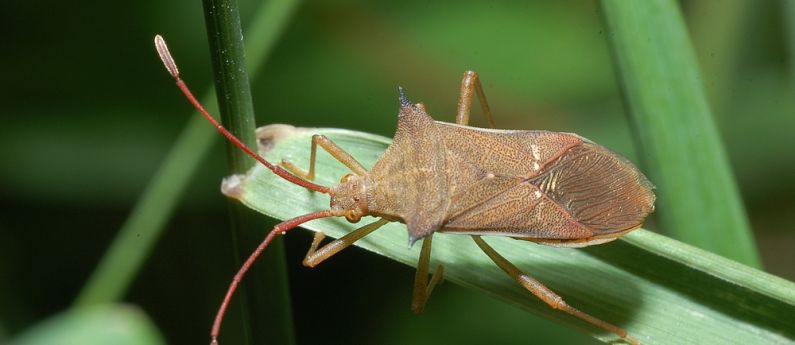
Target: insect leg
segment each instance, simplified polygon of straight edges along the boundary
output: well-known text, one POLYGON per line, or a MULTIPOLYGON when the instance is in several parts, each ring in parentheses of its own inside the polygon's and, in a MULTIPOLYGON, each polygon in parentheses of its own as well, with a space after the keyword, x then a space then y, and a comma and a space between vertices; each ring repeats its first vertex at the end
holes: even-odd
POLYGON ((316 134, 312 136, 310 163, 309 171, 307 172, 288 161, 282 160, 281 165, 294 174, 308 180, 314 180, 315 176, 315 171, 316 153, 318 145, 358 175, 363 175, 366 173, 366 169, 353 157, 324 135, 316 134))
POLYGON ((462 80, 457 108, 456 124, 468 125, 471 109, 473 95, 476 93, 482 109, 490 128, 495 128, 492 114, 489 107, 477 73, 473 71, 466 71, 462 80))
POLYGON ((434 288, 441 280, 443 276, 443 266, 439 265, 434 272, 429 283, 428 282, 428 273, 429 269, 432 239, 432 235, 424 237, 417 269, 415 276, 412 303, 411 307, 412 311, 418 314, 421 313, 434 288))
POLYGON ((325 236, 322 232, 317 232, 314 237, 313 241, 303 261, 304 266, 313 267, 319 264, 352 244, 363 237, 371 233, 389 222, 383 218, 361 227, 349 233, 344 236, 329 243, 318 249, 318 247, 325 236))
POLYGON ((558 295, 545 286, 540 282, 522 272, 514 265, 498 253, 482 239, 478 236, 471 236, 476 243, 498 266, 526 289, 554 309, 557 309, 618 335, 630 344, 640 344, 636 339, 628 335, 625 330, 576 309, 570 306, 558 295))

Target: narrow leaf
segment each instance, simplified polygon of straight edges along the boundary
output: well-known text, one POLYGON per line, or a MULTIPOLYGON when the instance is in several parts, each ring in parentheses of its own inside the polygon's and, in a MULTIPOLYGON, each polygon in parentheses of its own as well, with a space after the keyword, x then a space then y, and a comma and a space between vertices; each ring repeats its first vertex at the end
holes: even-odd
MULTIPOLYGON (((483 237, 497 250, 510 260, 560 294, 573 306, 626 329, 644 344, 695 344, 718 343, 773 344, 795 343, 795 284, 700 249, 641 229, 635 231, 615 242, 583 249, 555 248, 503 237, 483 237)), ((468 236, 439 233, 434 239, 432 266, 445 264, 445 279, 464 286, 472 287, 513 304, 589 333, 605 341, 617 340, 615 336, 594 328, 581 321, 549 308, 510 279, 485 256, 468 236)), ((221 190, 256 210, 279 219, 284 219, 329 208, 328 195, 311 192, 286 182, 261 167, 256 167, 243 176, 232 176, 225 181, 221 190)), ((258 129, 258 137, 266 158, 273 162, 285 159, 307 168, 312 134, 325 134, 367 167, 371 167, 391 141, 386 138, 365 133, 336 129, 302 129, 284 125, 273 125, 258 129)), ((411 266, 416 264, 420 245, 407 250, 408 237, 404 223, 391 223, 356 243, 360 247, 411 266)), ((349 170, 323 151, 318 149, 317 183, 333 186, 349 170)), ((351 224, 340 217, 309 222, 304 227, 336 238, 374 219, 366 218, 359 224, 351 224)))
POLYGON ((677 2, 672 0, 630 1, 603 0, 602 4, 615 64, 619 72, 624 96, 635 128, 635 136, 640 144, 649 177, 658 187, 657 217, 663 230, 672 236, 685 242, 756 267, 760 267, 760 261, 738 189, 709 107, 693 50, 677 2))
MULTIPOLYGON (((221 120, 225 127, 248 147, 254 147, 255 119, 244 46, 242 30, 237 0, 203 0, 204 11, 221 120)), ((243 329, 247 335, 247 343, 258 344, 269 342, 284 344, 294 344, 294 340, 288 280, 285 266, 282 241, 279 239, 272 244, 275 250, 265 254, 260 258, 268 264, 252 268, 248 278, 237 292, 239 297, 231 303, 241 304, 243 311, 243 329), (270 306, 270 312, 263 311, 270 306)), ((244 248, 255 247, 260 241, 261 219, 253 212, 235 203, 230 206, 231 236, 236 248, 235 255, 239 264, 243 263, 249 254, 244 248)), ((226 146, 230 172, 236 173, 245 172, 256 162, 228 140, 226 146)))
POLYGON ((75 308, 49 318, 32 327, 11 341, 9 345, 46 345, 50 344, 71 345, 96 345, 105 344, 128 345, 156 345, 167 344, 162 336, 149 318, 139 309, 131 306, 117 305, 101 305, 85 308, 75 308))

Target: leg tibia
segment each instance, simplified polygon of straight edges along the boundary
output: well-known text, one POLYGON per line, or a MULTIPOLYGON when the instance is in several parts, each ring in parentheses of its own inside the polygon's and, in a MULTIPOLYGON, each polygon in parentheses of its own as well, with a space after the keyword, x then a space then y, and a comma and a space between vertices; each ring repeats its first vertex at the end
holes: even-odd
POLYGON ((482 239, 478 236, 471 236, 476 243, 492 261, 526 289, 551 307, 569 314, 603 329, 612 332, 631 344, 640 344, 637 340, 627 334, 627 332, 623 329, 592 316, 570 306, 558 295, 535 279, 524 273, 514 265, 498 253, 482 239))
POLYGON ((428 275, 430 263, 430 258, 432 242, 432 235, 424 237, 417 269, 415 276, 411 308, 417 314, 421 313, 435 286, 442 280, 444 271, 443 266, 439 265, 434 272, 429 283, 428 280, 428 275))
POLYGON ((388 221, 380 218, 379 220, 361 227, 349 233, 344 236, 329 243, 318 249, 321 242, 326 236, 320 232, 316 233, 312 243, 302 263, 308 267, 313 267, 341 251, 354 243, 358 240, 376 230, 387 223, 388 221))

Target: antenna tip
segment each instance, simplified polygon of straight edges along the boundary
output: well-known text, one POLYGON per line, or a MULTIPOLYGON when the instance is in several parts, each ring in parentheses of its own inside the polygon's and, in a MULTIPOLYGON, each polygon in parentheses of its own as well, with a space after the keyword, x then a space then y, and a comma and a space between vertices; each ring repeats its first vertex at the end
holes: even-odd
POLYGON ((175 78, 179 78, 179 71, 176 64, 173 59, 170 53, 167 45, 165 41, 162 36, 158 34, 154 39, 154 43, 159 56, 164 65, 170 74, 175 78))

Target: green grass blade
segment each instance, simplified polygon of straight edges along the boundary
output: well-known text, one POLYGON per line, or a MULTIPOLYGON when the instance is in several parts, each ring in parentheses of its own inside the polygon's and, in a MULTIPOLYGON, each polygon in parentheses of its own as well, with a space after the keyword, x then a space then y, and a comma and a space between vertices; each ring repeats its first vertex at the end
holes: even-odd
POLYGON ((101 305, 88 308, 69 310, 51 317, 35 325, 11 341, 8 345, 48 345, 52 344, 67 345, 96 345, 105 344, 128 345, 162 345, 167 343, 152 322, 142 311, 135 307, 120 305, 101 305))
MULTIPOLYGON (((625 328, 645 344, 698 344, 715 343, 778 344, 795 343, 795 284, 719 256, 645 230, 637 230, 617 242, 581 249, 557 248, 501 237, 484 237, 488 242, 513 262, 563 296, 574 307, 625 328)), ((434 237, 433 264, 445 264, 445 279, 461 285, 472 287, 525 309, 579 329, 607 341, 617 338, 562 313, 551 309, 520 287, 492 263, 467 236, 440 234, 434 237)), ((283 219, 328 208, 329 196, 311 192, 283 181, 262 167, 255 167, 243 179, 232 178, 225 181, 225 191, 248 206, 273 217, 283 219)), ((389 143, 389 139, 370 134, 336 129, 300 129, 277 125, 260 132, 260 138, 272 138, 266 158, 273 162, 285 158, 303 167, 308 166, 311 134, 325 134, 367 167, 371 167, 389 143)), ((355 244, 361 247, 411 266, 415 266, 420 246, 406 247, 407 235, 405 224, 391 223, 355 244)), ((331 186, 350 171, 323 151, 318 150, 317 183, 331 186)), ((305 223, 306 228, 338 237, 373 219, 369 218, 353 225, 342 219, 334 218, 305 223)))
MULTIPOLYGON (((213 66, 216 93, 221 120, 225 127, 246 145, 251 146, 255 144, 254 132, 255 128, 255 118, 243 41, 243 36, 238 7, 236 0, 203 0, 204 10, 211 58, 213 66)), ((234 172, 243 172, 254 166, 255 160, 247 155, 229 142, 226 142, 227 154, 230 161, 229 168, 234 172)))
MULTIPOLYGON (((203 0, 204 10, 221 120, 225 127, 248 147, 255 147, 255 118, 243 40, 242 30, 237 0, 203 0)), ((275 251, 261 255, 260 260, 266 264, 250 268, 247 278, 236 292, 233 302, 239 305, 243 313, 242 331, 247 337, 247 342, 253 344, 273 343, 284 344, 294 344, 292 315, 282 239, 278 239, 273 243, 275 251)), ((242 264, 248 256, 250 251, 262 241, 264 228, 261 216, 237 203, 230 203, 231 234, 234 244, 238 263, 242 264)), ((241 173, 254 166, 255 160, 227 140, 226 148, 230 172, 241 173)), ((227 326, 226 331, 230 332, 235 330, 227 326)))
POLYGON ((603 0, 602 7, 615 64, 619 72, 625 99, 645 161, 649 178, 658 186, 657 218, 662 229, 675 238, 752 266, 759 267, 760 263, 744 208, 705 95, 696 61, 677 2, 669 0, 631 1, 603 0))

